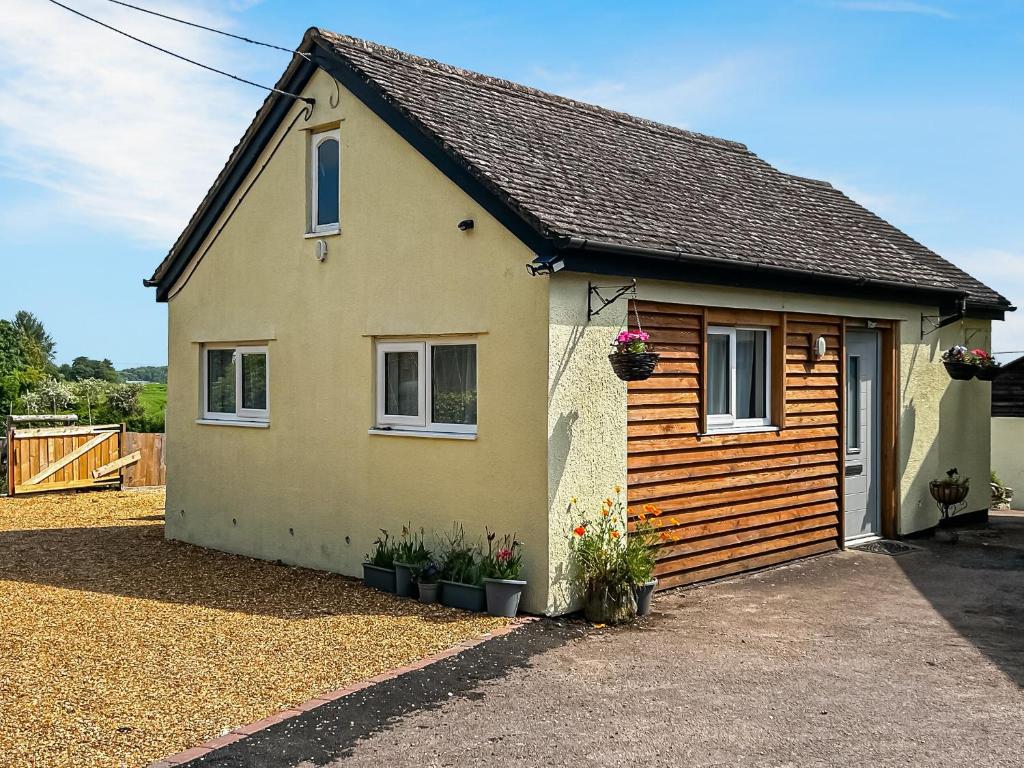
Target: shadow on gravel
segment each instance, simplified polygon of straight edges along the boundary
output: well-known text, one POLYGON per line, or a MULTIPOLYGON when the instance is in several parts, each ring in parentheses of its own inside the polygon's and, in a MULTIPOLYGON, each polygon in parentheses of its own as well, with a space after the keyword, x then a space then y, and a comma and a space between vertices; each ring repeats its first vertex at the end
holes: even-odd
POLYGON ((992 512, 988 523, 958 529, 960 536, 958 544, 950 544, 929 539, 917 539, 912 542, 926 551, 918 555, 896 557, 896 561, 912 583, 942 617, 964 638, 990 659, 1019 686, 1024 686, 1024 552, 1024 513, 1002 513, 992 512))
POLYGON ((469 649, 458 655, 378 684, 307 712, 187 763, 192 768, 215 766, 222 768, 313 768, 350 755, 357 742, 385 729, 410 712, 437 709, 454 697, 475 698, 483 695, 474 690, 483 682, 500 678, 513 669, 528 666, 533 657, 582 637, 586 634, 588 625, 578 622, 558 620, 542 620, 528 624, 513 632, 469 649))

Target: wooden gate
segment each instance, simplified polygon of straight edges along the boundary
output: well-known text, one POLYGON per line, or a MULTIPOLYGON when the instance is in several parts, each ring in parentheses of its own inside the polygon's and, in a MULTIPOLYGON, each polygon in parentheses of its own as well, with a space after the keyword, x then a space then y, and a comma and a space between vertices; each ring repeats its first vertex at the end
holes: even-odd
POLYGON ((120 488, 122 483, 122 468, 139 459, 136 454, 124 455, 121 450, 124 443, 124 429, 122 425, 72 426, 26 428, 12 427, 8 430, 8 494, 15 495, 48 491, 110 487, 120 488))

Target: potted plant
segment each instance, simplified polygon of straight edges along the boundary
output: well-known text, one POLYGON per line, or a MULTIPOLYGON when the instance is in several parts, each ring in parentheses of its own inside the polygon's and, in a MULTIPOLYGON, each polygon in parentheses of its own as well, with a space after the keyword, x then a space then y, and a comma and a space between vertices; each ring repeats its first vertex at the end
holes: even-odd
POLYGON ((395 547, 394 561, 396 580, 396 594, 400 597, 413 597, 415 586, 414 574, 415 570, 420 564, 430 560, 430 553, 424 545, 424 531, 422 527, 418 533, 413 530, 410 524, 402 527, 402 535, 395 547))
POLYGON ((959 536, 951 527, 951 519, 963 506, 969 493, 969 478, 960 478, 958 470, 955 466, 947 471, 945 478, 933 480, 929 483, 929 490, 931 495, 936 502, 941 514, 936 534, 936 538, 954 543, 958 540, 959 536))
POLYGON ((395 547, 386 530, 381 529, 381 536, 374 540, 374 548, 372 553, 365 555, 363 564, 364 584, 384 592, 395 593, 396 585, 394 563, 395 547))
POLYGON ((472 611, 481 612, 485 610, 486 601, 483 583, 483 571, 479 547, 466 543, 463 527, 456 523, 443 548, 444 553, 441 565, 440 591, 442 605, 472 611))
MULTIPOLYGON (((630 546, 625 512, 620 497, 621 487, 615 486, 616 499, 606 498, 602 503, 598 514, 592 519, 586 516, 573 528, 571 548, 574 564, 574 580, 583 593, 585 617, 591 622, 613 624, 630 620, 637 614, 637 591, 645 592, 648 586, 653 590, 650 577, 653 561, 654 533, 643 528, 630 546)), ((573 499, 569 508, 575 510, 577 500, 573 499)), ((652 514, 658 514, 657 509, 652 509, 652 514)))
POLYGON ((428 560, 417 565, 414 572, 415 581, 418 587, 418 596, 419 602, 428 604, 438 602, 439 580, 441 573, 441 567, 433 560, 428 560))
POLYGON ((487 531, 488 551, 483 563, 487 613, 494 616, 511 618, 516 616, 521 595, 528 582, 520 579, 522 568, 522 546, 515 536, 506 535, 495 547, 495 533, 487 531))
POLYGON ((1014 494, 1014 490, 1004 485, 995 471, 992 471, 990 483, 991 493, 991 508, 998 510, 1010 510, 1014 494))
POLYGON ((634 331, 624 330, 618 334, 613 345, 615 351, 609 355, 609 360, 614 371, 619 378, 624 381, 636 381, 650 378, 659 360, 659 356, 649 342, 649 334, 642 330, 634 331))
POLYGON ((955 345, 944 351, 941 357, 943 364, 951 378, 955 380, 971 380, 976 374, 978 369, 974 355, 964 345, 955 345))
POLYGON ((994 355, 982 349, 973 349, 970 354, 975 358, 976 364, 976 370, 975 374, 978 379, 984 381, 993 381, 999 374, 1001 370, 1001 365, 997 361, 994 355))
POLYGON ((656 543, 666 538, 667 534, 658 535, 651 522, 651 518, 661 515, 661 510, 653 504, 646 504, 636 518, 633 530, 628 533, 625 554, 631 582, 633 586, 638 616, 648 616, 651 610, 653 597, 658 581, 653 575, 653 570, 656 563, 656 543))

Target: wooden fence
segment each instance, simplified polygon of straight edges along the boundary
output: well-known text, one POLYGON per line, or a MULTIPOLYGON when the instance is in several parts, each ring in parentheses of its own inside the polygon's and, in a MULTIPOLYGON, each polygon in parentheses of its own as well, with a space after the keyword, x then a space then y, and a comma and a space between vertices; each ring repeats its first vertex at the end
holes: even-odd
POLYGON ((141 455, 139 461, 125 467, 123 474, 123 486, 129 487, 162 486, 166 484, 165 445, 165 435, 160 433, 148 433, 126 432, 125 437, 125 451, 129 454, 137 452, 141 455))
POLYGON ((72 423, 42 427, 9 423, 5 438, 6 490, 11 495, 61 490, 77 490, 164 485, 166 480, 164 460, 164 435, 125 432, 123 425, 77 425, 72 423))

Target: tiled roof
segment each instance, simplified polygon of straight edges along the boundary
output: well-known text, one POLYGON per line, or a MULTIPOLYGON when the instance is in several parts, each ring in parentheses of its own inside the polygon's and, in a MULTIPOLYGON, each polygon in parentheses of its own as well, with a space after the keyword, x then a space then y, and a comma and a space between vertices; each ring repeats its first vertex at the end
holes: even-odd
MULTIPOLYGON (((346 63, 539 232, 552 239, 569 238, 805 271, 809 275, 862 278, 917 287, 963 291, 972 305, 1001 309, 1010 306, 1004 297, 825 183, 782 173, 741 144, 703 135, 572 100, 322 29, 306 34, 346 63)), ((154 277, 159 279, 174 250, 154 277)))
POLYGON ((648 121, 429 60, 365 41, 320 30, 322 38, 420 122, 506 194, 509 201, 549 233, 807 270, 966 291, 972 300, 987 304, 1007 304, 1003 297, 827 184, 786 174, 766 163, 743 145, 648 121))

